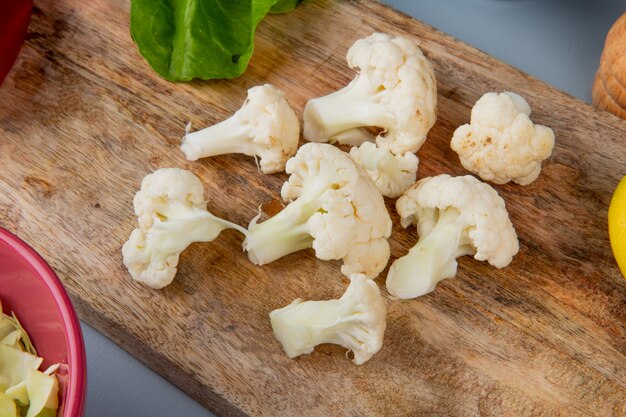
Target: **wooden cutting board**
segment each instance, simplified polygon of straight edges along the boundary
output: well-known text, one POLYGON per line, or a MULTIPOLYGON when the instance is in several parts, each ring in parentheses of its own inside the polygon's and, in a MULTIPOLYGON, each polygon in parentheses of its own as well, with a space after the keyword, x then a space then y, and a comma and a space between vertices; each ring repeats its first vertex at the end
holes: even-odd
MULTIPOLYGON (((245 76, 234 80, 173 84, 158 77, 139 56, 128 32, 128 1, 57 0, 37 3, 22 56, 0 92, 0 224, 24 238, 50 262, 65 284, 83 319, 221 416, 626 416, 626 283, 615 266, 607 236, 607 210, 614 187, 626 171, 626 122, 597 110, 454 39, 382 5, 366 1, 310 1, 287 15, 269 16, 259 27, 254 55, 245 76), (176 281, 161 292, 133 283, 123 266, 119 249, 135 225, 131 201, 144 175, 158 168, 173 166, 190 169, 205 182, 211 212, 245 226, 262 205, 276 200, 285 175, 260 176, 251 157, 228 156, 189 163, 177 149, 187 121, 199 127, 221 120, 240 107, 248 87, 269 81, 285 91, 299 114, 308 98, 324 95, 346 84, 353 77, 343 58, 352 42, 376 30, 417 39, 436 69, 439 93, 439 118, 420 154, 420 177, 443 173, 466 174, 448 143, 455 128, 468 120, 471 106, 486 91, 513 90, 528 98, 535 121, 553 127, 558 143, 538 180, 529 186, 498 186, 520 238, 521 250, 509 267, 500 271, 466 256, 460 262, 458 278, 442 282, 432 294, 414 300, 389 302, 388 325, 382 350, 362 367, 352 364, 339 347, 327 345, 293 361, 286 357, 272 335, 267 313, 298 298, 325 299, 340 296, 347 283, 340 273, 340 262, 320 262, 307 250, 263 267, 253 266, 241 250, 241 236, 230 230, 213 243, 192 245, 182 256, 176 281)), ((388 205, 395 224, 391 241, 392 258, 403 255, 416 240, 416 231, 400 229, 392 200, 388 205)), ((386 270, 377 280, 383 290, 386 270)))

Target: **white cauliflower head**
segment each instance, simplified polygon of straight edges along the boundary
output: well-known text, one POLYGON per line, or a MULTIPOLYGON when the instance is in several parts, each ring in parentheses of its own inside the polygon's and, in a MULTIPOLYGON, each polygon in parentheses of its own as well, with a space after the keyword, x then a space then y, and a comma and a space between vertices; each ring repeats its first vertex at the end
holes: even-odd
POLYGON ((347 60, 350 68, 358 68, 359 72, 354 80, 348 86, 327 96, 309 100, 304 111, 304 136, 307 140, 317 142, 337 141, 343 144, 358 145, 367 140, 374 139, 362 128, 373 127, 384 129, 376 139, 378 146, 389 148, 393 154, 402 155, 408 152, 414 153, 420 148, 436 119, 436 102, 437 98, 435 74, 431 65, 417 45, 411 40, 382 33, 375 33, 367 37, 356 41, 348 51, 347 60))
POLYGON ((391 221, 381 194, 372 181, 352 160, 347 153, 327 144, 308 143, 301 147, 295 156, 288 161, 286 170, 291 176, 282 188, 282 199, 290 202, 280 213, 261 223, 256 223, 256 218, 251 222, 244 246, 254 264, 263 265, 295 251, 313 247, 318 258, 324 260, 343 259, 342 274, 362 273, 375 278, 385 266, 389 256, 389 246, 387 240, 391 232, 391 221))
POLYGON ((225 228, 234 228, 245 233, 245 229, 219 218, 208 212, 203 198, 204 190, 200 181, 191 171, 175 168, 162 168, 144 178, 139 192, 135 195, 134 202, 135 213, 138 219, 139 227, 133 231, 122 249, 124 263, 134 279, 153 288, 159 289, 171 283, 176 273, 180 253, 192 243, 213 241, 225 228))
POLYGON ((397 198, 413 184, 415 183, 419 160, 415 154, 408 152, 403 155, 395 155, 386 148, 380 148, 373 143, 369 142, 365 142, 358 147, 353 147, 350 152, 352 159, 367 172, 383 195, 392 198, 397 198))
POLYGON ((517 236, 506 209, 504 201, 492 187, 472 176, 452 177, 447 174, 421 179, 397 200, 396 206, 403 228, 416 223, 419 235, 419 242, 404 256, 396 260, 391 266, 387 279, 387 287, 390 294, 400 298, 412 298, 432 292, 439 281, 456 275, 458 257, 472 254, 476 260, 485 261, 498 268, 507 266, 519 249, 517 236))
POLYGON ((459 127, 454 133, 450 146, 458 155, 463 166, 486 181, 502 184, 512 181, 521 185, 527 185, 536 180, 541 170, 541 163, 551 155, 555 142, 553 130, 543 125, 535 125, 530 119, 531 109, 527 102, 520 96, 512 92, 496 93, 489 92, 482 96, 476 103, 472 110, 470 123, 459 127))
POLYGON ((285 163, 297 150, 300 134, 298 117, 287 101, 283 92, 269 84, 249 88, 247 98, 242 108, 228 119, 217 124, 196 132, 185 134, 181 148, 188 160, 195 160, 206 157, 234 153, 239 153, 260 158, 260 168, 263 173, 272 173, 284 170, 285 163))
POLYGON ((375 282, 361 274, 352 274, 350 278, 350 284, 342 297, 336 300, 320 301, 304 301, 297 299, 287 306, 270 313, 271 324, 276 338, 281 344, 288 357, 292 358, 313 352, 315 346, 325 343, 337 344, 354 353, 354 364, 360 365, 369 360, 382 346, 384 333, 386 326, 386 304, 375 282))

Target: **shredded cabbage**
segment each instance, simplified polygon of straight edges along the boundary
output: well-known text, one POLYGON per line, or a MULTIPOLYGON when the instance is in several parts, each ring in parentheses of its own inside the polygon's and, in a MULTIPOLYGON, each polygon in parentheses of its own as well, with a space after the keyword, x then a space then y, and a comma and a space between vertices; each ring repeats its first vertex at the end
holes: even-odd
MULTIPOLYGON (((58 368, 58 364, 52 365, 42 373, 39 369, 44 359, 37 356, 37 352, 25 330, 22 326, 14 313, 10 315, 0 313, 0 417, 56 417, 58 407, 58 381, 54 373, 58 368)), ((0 312, 2 311, 2 307, 0 302, 0 312)))

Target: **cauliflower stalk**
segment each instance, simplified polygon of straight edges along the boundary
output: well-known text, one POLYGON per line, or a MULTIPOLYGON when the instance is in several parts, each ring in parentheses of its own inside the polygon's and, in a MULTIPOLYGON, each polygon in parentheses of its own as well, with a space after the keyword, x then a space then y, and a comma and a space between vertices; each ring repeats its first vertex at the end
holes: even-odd
POLYGON ((353 352, 354 356, 353 362, 358 365, 365 363, 381 349, 386 323, 386 304, 375 282, 361 274, 352 274, 350 278, 350 284, 340 299, 325 301, 304 301, 297 299, 287 306, 270 313, 271 324, 275 335, 288 357, 293 358, 303 354, 310 354, 317 345, 325 343, 337 344, 353 352))
POLYGON ((283 92, 267 84, 249 89, 247 98, 242 108, 231 117, 219 123, 196 132, 185 134, 181 148, 187 159, 192 161, 201 158, 232 153, 239 153, 260 158, 260 168, 263 173, 272 173, 284 170, 285 163, 297 150, 299 139, 299 123, 298 118, 286 99, 283 92))
POLYGON ((374 143, 366 142, 357 147, 353 147, 350 151, 350 155, 355 162, 365 169, 383 195, 389 197, 394 198, 398 197, 415 182, 419 160, 415 154, 408 152, 401 156, 395 155, 385 148, 379 148, 374 143))
POLYGON ((384 131, 376 137, 377 146, 388 149, 395 155, 403 155, 408 152, 414 153, 419 149, 436 119, 436 81, 432 66, 415 43, 403 37, 395 37, 382 33, 375 33, 367 37, 356 41, 347 53, 347 60, 350 68, 358 68, 359 72, 354 80, 342 89, 326 96, 309 100, 304 111, 304 136, 307 140, 317 142, 337 141, 342 144, 357 145, 374 138, 364 128, 376 126, 384 131))
POLYGON ((471 176, 453 177, 446 174, 422 179, 408 190, 397 200, 396 207, 401 219, 401 224, 405 228, 413 224, 417 225, 420 240, 408 253, 394 262, 389 271, 386 283, 389 293, 397 297, 405 299, 417 297, 433 291, 437 283, 443 279, 455 277, 457 270, 457 257, 473 254, 475 259, 482 261, 486 260, 495 267, 502 268, 508 265, 519 248, 516 233, 510 220, 503 200, 493 188, 471 176))
POLYGON ((318 258, 324 260, 343 259, 344 263, 341 270, 343 274, 362 273, 371 277, 377 276, 387 263, 390 251, 387 240, 391 232, 391 221, 382 196, 372 181, 351 159, 348 154, 328 144, 309 143, 302 146, 294 157, 287 162, 286 170, 291 176, 283 186, 281 193, 284 200, 290 202, 280 213, 261 223, 257 223, 258 215, 250 224, 244 245, 251 261, 258 265, 267 264, 286 255, 312 246, 318 258))
POLYGON ((192 243, 213 241, 224 229, 233 228, 245 234, 246 230, 237 225, 215 216, 207 210, 202 183, 194 174, 186 170, 175 168, 162 168, 144 178, 139 192, 135 195, 134 202, 135 212, 138 218, 139 227, 133 231, 122 249, 124 263, 134 279, 156 289, 160 289, 171 283, 176 273, 180 253, 192 243))
POLYGON ((490 92, 484 95, 478 100, 472 110, 470 123, 459 127, 454 133, 450 146, 458 155, 463 166, 486 181, 502 184, 512 181, 521 185, 528 185, 537 179, 541 170, 541 163, 551 155, 555 142, 553 130, 543 125, 535 125, 530 119, 531 109, 527 102, 517 94, 509 92, 499 93, 490 92))

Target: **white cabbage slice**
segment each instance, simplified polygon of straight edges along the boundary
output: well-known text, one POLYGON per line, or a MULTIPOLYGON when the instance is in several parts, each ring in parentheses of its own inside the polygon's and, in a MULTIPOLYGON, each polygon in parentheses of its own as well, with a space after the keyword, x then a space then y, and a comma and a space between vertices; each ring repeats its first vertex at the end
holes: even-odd
POLYGON ((15 402, 9 397, 1 392, 0 393, 0 416, 5 417, 17 417, 19 416, 17 407, 15 402))
POLYGON ((56 417, 58 407, 58 381, 54 373, 60 365, 56 364, 49 367, 44 372, 38 371, 44 359, 38 356, 32 342, 14 314, 10 316, 3 313, 0 306, 0 417, 56 417))
POLYGON ((26 382, 26 387, 30 403, 26 417, 55 417, 58 406, 58 379, 53 375, 47 375, 42 372, 35 370, 30 370, 26 382))

